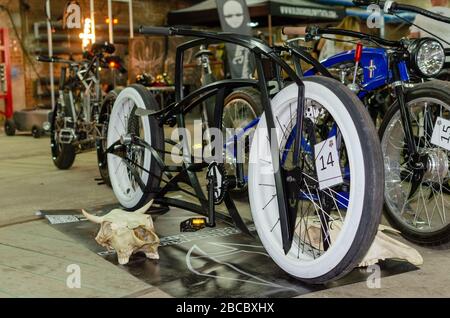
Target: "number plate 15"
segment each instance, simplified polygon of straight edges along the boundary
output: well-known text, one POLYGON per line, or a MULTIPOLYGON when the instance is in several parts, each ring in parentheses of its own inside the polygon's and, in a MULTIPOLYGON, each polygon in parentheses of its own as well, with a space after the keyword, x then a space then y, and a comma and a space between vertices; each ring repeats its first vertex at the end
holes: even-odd
POLYGON ((443 148, 450 151, 450 121, 446 119, 439 117, 438 117, 434 128, 431 140, 431 143, 435 145, 443 148))
POLYGON ((343 182, 340 164, 339 163, 339 157, 337 149, 336 137, 334 136, 319 143, 314 146, 315 159, 315 163, 319 184, 320 190, 334 186, 343 182))

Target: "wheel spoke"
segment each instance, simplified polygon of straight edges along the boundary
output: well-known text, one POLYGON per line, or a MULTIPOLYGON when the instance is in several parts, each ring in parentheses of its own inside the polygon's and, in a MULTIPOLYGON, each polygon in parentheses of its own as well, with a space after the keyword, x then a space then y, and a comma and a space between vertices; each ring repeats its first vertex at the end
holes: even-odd
POLYGON ((382 146, 385 158, 386 176, 386 183, 388 187, 385 195, 389 213, 407 226, 426 232, 432 232, 442 228, 447 225, 446 211, 448 202, 447 197, 450 193, 447 189, 448 177, 448 151, 432 144, 431 139, 437 117, 448 118, 450 107, 440 100, 424 97, 408 103, 412 119, 414 141, 417 152, 424 167, 417 170, 410 168, 411 160, 417 160, 409 156, 405 143, 404 131, 399 112, 395 113, 391 118, 382 139, 382 146))

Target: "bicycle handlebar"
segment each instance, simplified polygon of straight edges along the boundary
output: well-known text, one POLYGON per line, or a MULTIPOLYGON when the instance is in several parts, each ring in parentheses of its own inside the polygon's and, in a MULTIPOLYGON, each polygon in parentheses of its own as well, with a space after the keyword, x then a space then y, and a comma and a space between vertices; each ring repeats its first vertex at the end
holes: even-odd
POLYGON ((267 55, 271 54, 272 48, 263 41, 252 36, 248 35, 241 35, 233 33, 206 31, 198 30, 190 28, 168 27, 140 26, 139 31, 140 33, 145 35, 184 36, 198 38, 198 40, 204 40, 210 43, 222 43, 220 42, 232 43, 239 46, 242 46, 253 51, 267 55))
POLYGON ((435 13, 428 10, 411 5, 398 3, 394 1, 369 0, 368 0, 353 0, 353 3, 357 6, 367 6, 373 4, 377 5, 383 8, 385 13, 391 13, 402 10, 416 13, 430 18, 439 21, 450 24, 450 18, 435 13))
POLYGON ((36 57, 37 61, 43 62, 47 62, 51 63, 55 61, 54 57, 47 56, 41 55, 36 57))
POLYGON ((353 31, 341 29, 327 28, 319 28, 316 26, 310 26, 306 27, 285 27, 282 29, 282 33, 289 35, 305 36, 306 41, 310 40, 317 36, 329 34, 330 35, 338 35, 347 36, 360 39, 368 39, 382 46, 397 47, 401 45, 398 41, 392 41, 388 40, 375 36, 360 32, 353 31))
POLYGON ((308 27, 283 27, 282 29, 282 33, 286 35, 304 36, 305 35, 308 33, 307 28, 308 27))
POLYGON ((74 61, 61 59, 55 56, 51 56, 41 55, 36 57, 37 61, 41 62, 54 63, 59 63, 72 64, 76 64, 78 63, 74 61))
POLYGON ((173 34, 173 29, 169 27, 162 27, 144 26, 140 26, 139 29, 139 33, 146 35, 158 35, 169 36, 173 34))

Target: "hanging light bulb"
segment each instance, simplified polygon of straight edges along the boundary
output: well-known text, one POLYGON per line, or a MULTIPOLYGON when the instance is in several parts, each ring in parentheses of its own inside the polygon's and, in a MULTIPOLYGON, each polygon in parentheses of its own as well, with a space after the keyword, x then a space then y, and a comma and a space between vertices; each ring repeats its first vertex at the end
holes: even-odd
POLYGON ((87 18, 84 21, 84 26, 83 33, 80 33, 79 36, 81 40, 82 38, 82 47, 83 51, 85 51, 88 45, 92 43, 94 40, 94 36, 91 32, 92 28, 91 27, 91 19, 87 18))

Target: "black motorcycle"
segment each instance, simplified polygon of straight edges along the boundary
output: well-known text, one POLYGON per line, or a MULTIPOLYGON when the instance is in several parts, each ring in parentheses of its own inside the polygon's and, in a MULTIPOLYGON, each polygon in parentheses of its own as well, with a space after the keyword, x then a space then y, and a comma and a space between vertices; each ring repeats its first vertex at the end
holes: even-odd
POLYGON ((109 97, 104 99, 100 79, 100 69, 105 68, 114 68, 122 72, 126 71, 121 60, 117 57, 111 55, 116 50, 112 44, 96 44, 92 45, 91 50, 86 52, 83 60, 79 61, 67 60, 54 56, 40 56, 36 59, 42 62, 57 63, 62 64, 59 83, 59 92, 57 102, 49 117, 52 159, 56 167, 60 169, 68 169, 72 166, 77 153, 93 149, 96 145, 99 156, 103 155, 100 141, 105 132, 103 128, 107 123, 107 119, 110 108, 108 103, 109 97))

